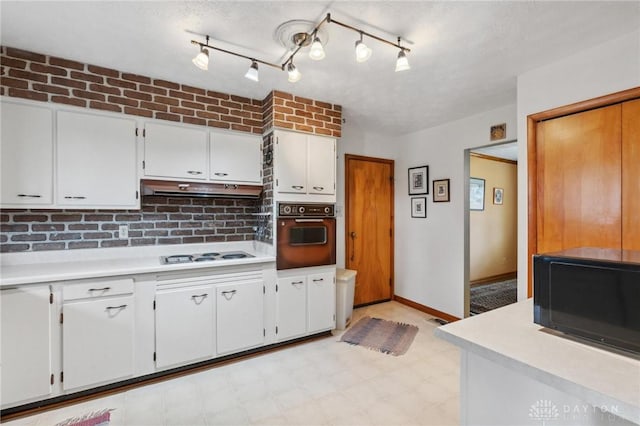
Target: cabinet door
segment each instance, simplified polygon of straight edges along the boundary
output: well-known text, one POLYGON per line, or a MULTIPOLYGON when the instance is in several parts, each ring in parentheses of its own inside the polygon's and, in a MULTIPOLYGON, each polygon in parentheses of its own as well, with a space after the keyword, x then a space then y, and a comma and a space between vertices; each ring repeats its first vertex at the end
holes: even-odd
POLYGON ((622 250, 640 250, 640 221, 638 216, 640 211, 640 166, 640 120, 640 100, 634 100, 623 103, 622 108, 622 250))
POLYGON ((318 136, 308 135, 308 176, 307 181, 309 194, 335 194, 336 169, 336 143, 335 139, 318 136))
POLYGON ((156 366, 160 368, 202 359, 212 358, 215 354, 214 345, 214 305, 215 293, 212 285, 165 290, 159 290, 156 295, 156 366))
POLYGON ((219 354, 229 353, 257 346, 264 342, 264 293, 262 281, 257 280, 217 286, 216 293, 217 313, 217 348, 219 354))
POLYGON ((309 333, 331 329, 335 328, 335 308, 336 302, 335 279, 335 272, 328 272, 326 273, 313 274, 308 276, 308 317, 309 325, 308 329, 309 333))
POLYGON ((52 111, 47 108, 6 102, 2 102, 0 150, 1 162, 1 180, 0 201, 2 205, 20 204, 29 205, 49 205, 53 203, 53 118, 52 111))
POLYGON ((133 375, 134 296, 126 296, 64 303, 63 308, 63 369, 64 377, 63 386, 65 390, 124 379, 133 375))
POLYGON ((307 174, 307 139, 306 135, 289 132, 276 132, 275 156, 276 172, 276 191, 283 193, 296 193, 305 194, 307 191, 306 172, 307 174))
POLYGON ((262 166, 261 137, 255 135, 227 133, 210 132, 210 180, 222 181, 243 182, 258 184, 262 184, 261 174, 262 166))
POLYGON ((296 277, 279 278, 277 284, 276 309, 276 336, 278 340, 284 340, 305 334, 307 327, 306 323, 307 319, 307 285, 305 276, 294 276, 296 277))
POLYGON ((208 177, 207 168, 208 159, 207 152, 207 143, 208 135, 206 130, 172 125, 147 122, 145 126, 145 176, 184 179, 195 179, 204 180, 208 177))
POLYGON ((0 290, 1 304, 1 352, 2 368, 1 383, 2 405, 6 406, 19 401, 42 398, 51 393, 51 305, 49 301, 50 291, 48 286, 39 286, 35 287, 22 287, 11 289, 4 289, 0 290))
POLYGON ((57 168, 58 182, 57 205, 64 206, 134 207, 138 206, 137 193, 138 188, 136 152, 136 123, 134 119, 65 111, 59 111, 57 115, 57 168))

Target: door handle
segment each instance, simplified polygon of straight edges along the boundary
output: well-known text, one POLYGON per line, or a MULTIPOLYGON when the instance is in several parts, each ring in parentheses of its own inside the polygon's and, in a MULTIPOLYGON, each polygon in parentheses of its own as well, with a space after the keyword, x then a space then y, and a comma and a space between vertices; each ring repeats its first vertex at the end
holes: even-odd
POLYGON ((352 231, 350 234, 350 236, 353 240, 354 239, 358 236, 357 235, 356 233, 352 231))

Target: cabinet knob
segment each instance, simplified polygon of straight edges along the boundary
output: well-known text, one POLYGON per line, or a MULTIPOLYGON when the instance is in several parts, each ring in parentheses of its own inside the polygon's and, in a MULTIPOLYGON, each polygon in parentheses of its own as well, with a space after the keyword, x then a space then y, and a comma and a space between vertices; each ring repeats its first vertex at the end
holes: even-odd
POLYGON ((317 191, 321 191, 325 188, 321 186, 314 186, 313 188, 317 191))
POLYGON ((213 173, 217 176, 223 177, 228 175, 228 173, 220 172, 215 172, 217 173, 213 173))
POLYGON ((305 187, 304 186, 292 185, 292 188, 296 190, 301 190, 305 187))
POLYGON ((200 171, 188 170, 190 171, 187 171, 188 174, 195 175, 200 175, 204 173, 200 171))
POLYGON ((31 194, 17 194, 18 197, 36 198, 41 198, 41 195, 31 194))

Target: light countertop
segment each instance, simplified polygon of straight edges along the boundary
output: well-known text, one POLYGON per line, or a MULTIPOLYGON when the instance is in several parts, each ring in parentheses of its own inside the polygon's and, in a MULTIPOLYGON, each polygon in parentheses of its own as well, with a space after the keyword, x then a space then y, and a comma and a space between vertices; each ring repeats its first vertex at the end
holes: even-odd
POLYGON ((637 356, 608 350, 580 341, 548 332, 545 328, 533 322, 533 299, 529 299, 437 328, 434 334, 464 349, 574 396, 596 407, 616 405, 624 407, 624 413, 630 413, 628 420, 640 422, 640 360, 637 356))
POLYGON ((267 245, 251 241, 247 242, 175 245, 97 249, 69 250, 50 252, 36 252, 3 254, 0 258, 0 287, 47 282, 64 281, 87 278, 128 275, 162 272, 184 271, 229 266, 257 264, 275 262, 275 257, 267 245), (160 263, 160 256, 180 254, 189 254, 222 251, 244 251, 254 256, 250 258, 223 260, 222 259, 211 262, 197 262, 167 265, 160 263))

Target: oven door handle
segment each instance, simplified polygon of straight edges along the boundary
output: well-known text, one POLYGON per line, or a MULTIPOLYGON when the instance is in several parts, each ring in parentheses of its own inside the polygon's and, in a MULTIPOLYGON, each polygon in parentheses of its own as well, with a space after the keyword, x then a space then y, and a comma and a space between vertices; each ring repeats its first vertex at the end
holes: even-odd
POLYGON ((297 223, 322 223, 324 219, 306 219, 296 218, 295 221, 297 223))

